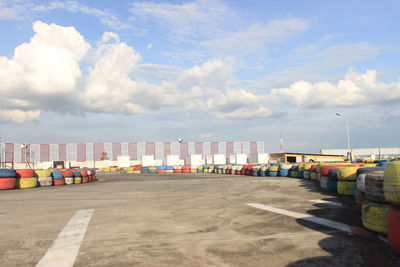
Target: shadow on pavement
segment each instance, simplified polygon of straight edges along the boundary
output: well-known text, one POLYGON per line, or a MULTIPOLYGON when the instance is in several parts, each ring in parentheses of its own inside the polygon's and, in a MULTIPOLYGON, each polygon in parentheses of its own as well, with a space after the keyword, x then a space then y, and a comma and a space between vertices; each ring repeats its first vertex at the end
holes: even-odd
POLYGON ((319 246, 330 254, 330 256, 321 256, 308 258, 288 264, 287 267, 308 266, 375 266, 380 267, 387 266, 391 267, 400 266, 400 256, 395 254, 386 243, 381 240, 377 234, 363 228, 361 220, 361 212, 356 208, 354 198, 350 196, 343 196, 322 191, 319 185, 312 181, 308 180, 301 180, 301 185, 312 192, 319 192, 322 196, 321 200, 332 201, 343 204, 341 207, 323 203, 317 203, 312 206, 316 207, 307 211, 310 215, 335 221, 349 225, 352 229, 352 233, 350 234, 339 231, 332 233, 331 229, 327 227, 309 222, 300 219, 296 219, 297 223, 312 230, 322 232, 331 236, 319 241, 319 246))

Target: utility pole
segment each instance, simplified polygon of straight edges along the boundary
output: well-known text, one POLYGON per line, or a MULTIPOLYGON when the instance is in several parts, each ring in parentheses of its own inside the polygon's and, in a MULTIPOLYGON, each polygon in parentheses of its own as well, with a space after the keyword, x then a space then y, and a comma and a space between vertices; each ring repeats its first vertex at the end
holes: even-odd
POLYGON ((284 152, 284 148, 283 139, 282 133, 280 133, 280 153, 283 153, 284 152))

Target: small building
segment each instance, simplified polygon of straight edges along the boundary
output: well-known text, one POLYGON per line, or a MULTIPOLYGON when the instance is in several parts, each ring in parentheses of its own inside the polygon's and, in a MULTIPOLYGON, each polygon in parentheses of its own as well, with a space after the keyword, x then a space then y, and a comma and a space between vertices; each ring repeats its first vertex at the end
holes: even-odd
POLYGON ((270 161, 273 162, 288 162, 292 163, 299 162, 319 162, 338 161, 344 161, 344 156, 342 155, 331 155, 321 154, 299 153, 294 153, 284 152, 282 153, 276 153, 270 154, 270 161))

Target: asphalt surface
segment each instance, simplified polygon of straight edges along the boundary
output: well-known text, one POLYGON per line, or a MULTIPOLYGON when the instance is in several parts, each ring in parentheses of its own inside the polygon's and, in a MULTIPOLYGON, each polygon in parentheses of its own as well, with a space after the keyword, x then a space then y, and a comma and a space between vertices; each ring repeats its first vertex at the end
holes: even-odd
POLYGON ((362 229, 359 211, 355 207, 352 197, 340 197, 319 192, 311 181, 288 178, 236 176, 213 174, 155 174, 127 175, 115 173, 98 174, 98 181, 87 184, 5 191, 0 191, 0 266, 35 266, 52 246, 55 239, 78 210, 95 209, 82 242, 74 266, 358 266, 400 266, 400 257, 392 252, 386 243, 373 233, 362 229), (248 206, 247 203, 257 203, 329 219, 356 227, 352 235, 320 225, 248 206), (311 200, 339 201, 343 206, 309 202, 311 200))

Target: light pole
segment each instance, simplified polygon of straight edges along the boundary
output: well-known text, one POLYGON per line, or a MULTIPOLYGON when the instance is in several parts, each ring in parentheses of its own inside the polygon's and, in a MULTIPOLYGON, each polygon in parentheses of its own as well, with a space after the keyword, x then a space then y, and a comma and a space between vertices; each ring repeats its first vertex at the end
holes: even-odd
POLYGON ((336 112, 336 114, 337 116, 342 118, 345 119, 346 123, 347 140, 347 144, 348 150, 350 154, 350 160, 352 160, 351 150, 350 141, 349 127, 349 123, 348 119, 341 114, 342 113, 336 112))

